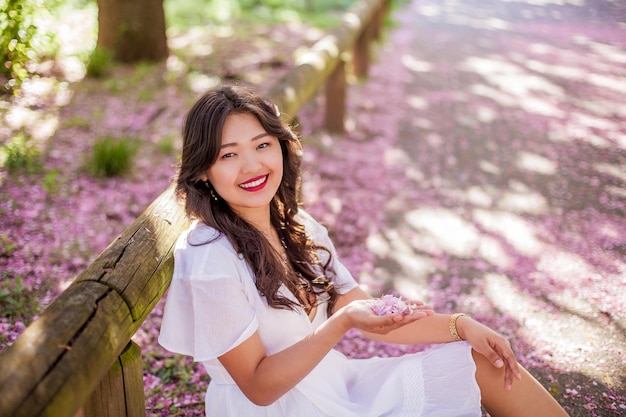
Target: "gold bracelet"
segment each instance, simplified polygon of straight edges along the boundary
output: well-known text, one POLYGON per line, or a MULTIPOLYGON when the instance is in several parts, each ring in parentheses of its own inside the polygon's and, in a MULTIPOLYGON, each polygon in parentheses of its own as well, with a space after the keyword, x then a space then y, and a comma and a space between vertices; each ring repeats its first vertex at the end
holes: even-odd
POLYGON ((451 335, 453 339, 453 341, 461 341, 463 340, 458 333, 457 327, 456 324, 458 318, 466 315, 463 313, 455 313, 450 316, 449 321, 449 330, 451 335))

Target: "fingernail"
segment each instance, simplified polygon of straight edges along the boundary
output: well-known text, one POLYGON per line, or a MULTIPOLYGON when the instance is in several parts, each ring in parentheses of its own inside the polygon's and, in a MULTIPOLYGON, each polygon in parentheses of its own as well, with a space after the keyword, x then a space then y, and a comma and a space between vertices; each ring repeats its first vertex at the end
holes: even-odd
POLYGON ((498 368, 503 366, 503 361, 500 359, 499 359, 495 361, 494 365, 498 368))

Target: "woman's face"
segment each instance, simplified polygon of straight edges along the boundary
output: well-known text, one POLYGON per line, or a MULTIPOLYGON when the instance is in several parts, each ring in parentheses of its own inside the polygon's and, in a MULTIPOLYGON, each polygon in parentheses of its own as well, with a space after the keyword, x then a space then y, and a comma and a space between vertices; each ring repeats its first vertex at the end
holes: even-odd
POLYGON ((237 213, 244 216, 249 212, 261 209, 268 209, 271 201, 277 191, 283 177, 283 164, 281 147, 277 138, 267 133, 253 114, 244 113, 230 115, 226 118, 222 134, 222 144, 217 160, 207 171, 207 178, 213 186, 215 190, 229 205, 237 213))

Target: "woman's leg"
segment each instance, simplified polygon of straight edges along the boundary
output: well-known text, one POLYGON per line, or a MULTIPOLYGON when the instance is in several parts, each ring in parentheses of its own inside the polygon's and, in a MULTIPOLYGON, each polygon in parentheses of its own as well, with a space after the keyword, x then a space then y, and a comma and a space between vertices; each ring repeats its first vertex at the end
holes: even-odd
POLYGON ((551 395, 540 384, 537 380, 524 369, 520 367, 522 380, 514 379, 511 390, 504 391, 504 373, 503 368, 496 368, 482 355, 472 351, 473 357, 477 367, 476 378, 481 391, 481 400, 483 405, 492 417, 564 417, 569 416, 551 395))

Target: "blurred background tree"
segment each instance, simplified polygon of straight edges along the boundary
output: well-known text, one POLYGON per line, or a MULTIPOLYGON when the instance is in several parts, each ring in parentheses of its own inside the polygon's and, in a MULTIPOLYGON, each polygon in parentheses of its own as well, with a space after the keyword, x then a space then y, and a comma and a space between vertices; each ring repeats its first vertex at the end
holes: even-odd
POLYGON ((165 18, 163 4, 163 0, 98 0, 98 35, 97 48, 108 51, 116 61, 129 63, 141 61, 160 61, 166 59, 168 55, 165 18))
POLYGON ((240 19, 266 23, 303 21, 321 28, 332 26, 337 23, 341 14, 354 0, 0 0, 0 91, 11 94, 19 94, 23 82, 38 74, 37 64, 54 57, 60 47, 55 40, 55 25, 63 19, 63 15, 67 10, 97 7, 97 41, 88 54, 88 75, 100 77, 110 61, 133 63, 144 61, 158 62, 167 58, 169 54, 166 30, 183 31, 195 26, 225 25, 240 19))

